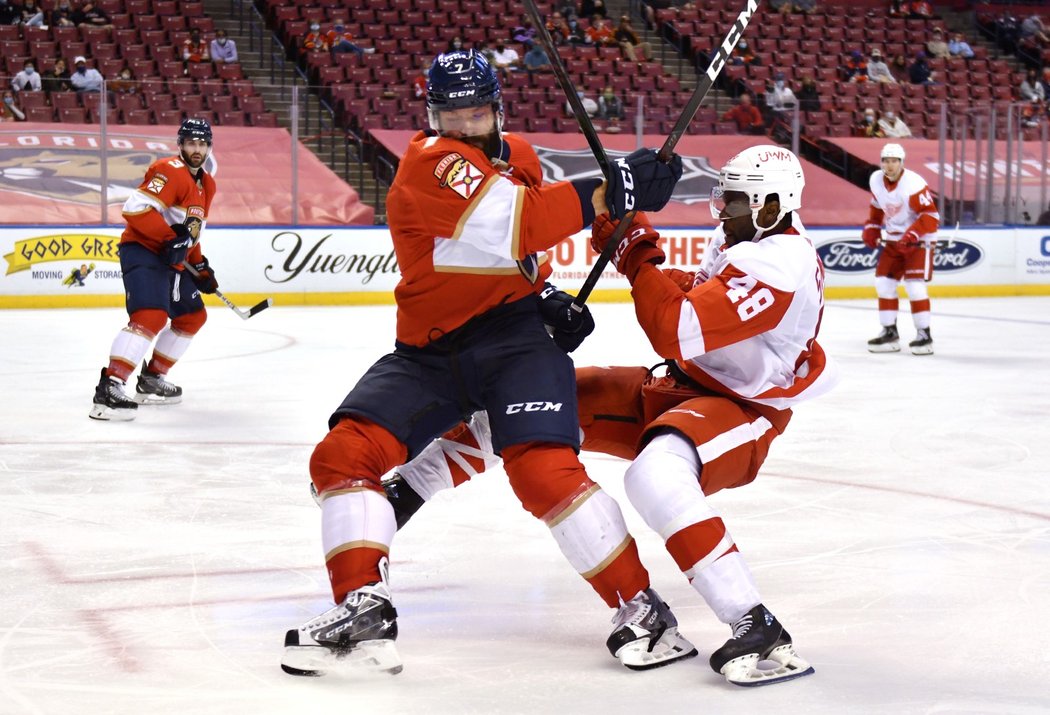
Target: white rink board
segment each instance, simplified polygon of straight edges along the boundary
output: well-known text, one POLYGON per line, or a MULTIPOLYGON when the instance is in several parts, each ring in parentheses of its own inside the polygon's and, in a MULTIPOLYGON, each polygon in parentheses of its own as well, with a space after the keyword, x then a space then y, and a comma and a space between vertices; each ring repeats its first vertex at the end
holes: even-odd
MULTIPOLYGON (((203 246, 225 292, 285 296, 284 304, 344 302, 338 298, 357 295, 381 298, 392 291, 400 276, 387 228, 215 228, 206 229, 203 246)), ((78 306, 80 296, 120 296, 123 292, 117 249, 121 227, 26 227, 0 229, 0 307, 35 307, 30 298, 43 295, 62 305, 78 306), (83 286, 66 282, 73 270, 84 265, 88 270, 83 286), (3 300, 17 295, 22 301, 3 300)), ((949 245, 936 256, 935 286, 1050 286, 1050 229, 982 229, 944 230, 939 237, 949 245)), ((831 296, 836 288, 868 288, 872 284, 875 254, 860 243, 858 226, 833 229, 813 229, 809 233, 824 257, 831 296)), ((549 253, 555 271, 551 281, 569 292, 581 287, 596 257, 589 245, 589 232, 581 232, 549 253)), ((711 229, 702 227, 661 227, 669 267, 692 269, 699 263, 710 240, 711 229)), ((627 291, 627 280, 608 269, 598 284, 602 290, 627 291)))

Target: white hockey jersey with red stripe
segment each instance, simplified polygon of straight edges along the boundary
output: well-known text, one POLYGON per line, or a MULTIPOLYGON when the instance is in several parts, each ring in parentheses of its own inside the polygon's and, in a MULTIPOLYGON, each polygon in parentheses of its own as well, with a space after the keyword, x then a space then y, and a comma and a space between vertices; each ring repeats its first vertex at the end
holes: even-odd
POLYGON ((684 292, 671 276, 653 267, 642 266, 632 288, 639 321, 659 355, 676 360, 679 367, 695 381, 715 392, 777 409, 786 409, 828 391, 837 381, 833 367, 816 339, 822 319, 824 268, 798 217, 794 217, 790 232, 726 247, 724 234, 719 229, 691 290, 684 292))
POLYGON ((876 224, 878 221, 878 211, 882 212, 881 223, 885 232, 884 240, 896 241, 913 226, 919 234, 934 239, 940 220, 933 197, 924 179, 914 171, 904 169, 898 181, 893 183, 888 182, 883 171, 879 170, 872 173, 869 183, 873 198, 871 203, 876 224), (919 222, 921 216, 924 220, 919 222))

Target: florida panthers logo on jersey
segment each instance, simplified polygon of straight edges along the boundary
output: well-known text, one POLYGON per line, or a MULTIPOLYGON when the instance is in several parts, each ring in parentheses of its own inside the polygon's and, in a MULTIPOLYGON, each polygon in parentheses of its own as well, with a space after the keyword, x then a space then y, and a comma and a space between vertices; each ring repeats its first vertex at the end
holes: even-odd
POLYGON ((481 186, 485 176, 478 168, 458 154, 446 156, 438 165, 438 169, 443 169, 442 174, 439 178, 442 186, 450 188, 465 199, 470 199, 481 186))

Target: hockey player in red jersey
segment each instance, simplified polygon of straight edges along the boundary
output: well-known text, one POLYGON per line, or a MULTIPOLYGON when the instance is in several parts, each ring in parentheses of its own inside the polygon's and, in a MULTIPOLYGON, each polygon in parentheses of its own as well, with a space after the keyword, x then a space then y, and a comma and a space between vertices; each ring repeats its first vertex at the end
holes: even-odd
POLYGON ((933 275, 933 257, 940 217, 925 180, 915 172, 904 168, 905 150, 900 144, 888 143, 881 150, 881 168, 872 173, 869 183, 873 198, 862 236, 865 245, 872 248, 882 246, 876 269, 875 281, 882 332, 867 343, 870 352, 896 352, 900 350, 899 335, 896 324, 898 308, 897 284, 902 280, 909 300, 917 337, 908 344, 913 355, 933 354, 933 343, 930 330, 930 304, 927 286, 933 275))
POLYGON ((126 200, 122 211, 127 224, 121 238, 120 256, 129 322, 118 334, 111 347, 108 367, 103 368, 89 417, 100 420, 133 420, 139 404, 175 404, 181 401, 182 390, 165 379, 167 372, 184 353, 207 318, 200 292, 214 293, 218 284, 199 244, 216 189, 215 181, 203 168, 212 146, 212 130, 207 120, 190 118, 183 121, 176 135, 180 154, 153 162, 137 190, 126 200), (156 344, 150 361, 143 362, 133 399, 124 394, 124 384, 145 357, 155 338, 156 344), (188 261, 200 275, 191 277, 183 268, 188 261))
MULTIPOLYGON (((626 494, 649 526, 662 535, 669 553, 720 620, 731 626, 734 636, 710 656, 711 667, 737 686, 767 685, 814 672, 794 650, 790 636, 764 605, 752 574, 723 522, 706 500, 709 494, 750 483, 756 476, 772 443, 787 427, 795 405, 830 390, 836 378, 817 339, 823 308, 823 268, 799 218, 804 180, 800 163, 792 153, 777 146, 757 146, 734 157, 722 168, 711 206, 722 226, 698 273, 656 269, 665 258, 656 233, 640 213, 613 254, 615 265, 631 282, 637 317, 657 353, 666 360, 668 375, 657 377, 644 367, 581 368, 577 369, 580 421, 584 431, 583 448, 633 460, 625 475, 626 494), (775 668, 758 669, 760 660, 776 661, 775 668)), ((492 464, 485 414, 436 441, 416 460, 400 468, 387 485, 402 525, 435 491, 460 484, 492 464)), ((593 225, 594 250, 600 250, 611 237, 616 223, 600 216, 593 225)))
MULTIPOLYGON (((619 607, 609 648, 629 668, 649 668, 695 654, 694 647, 678 635, 674 616, 653 590, 616 502, 589 479, 577 457, 579 434, 572 361, 547 334, 541 313, 541 294, 551 270, 544 252, 593 222, 595 214, 608 210, 621 217, 629 208, 656 209, 666 204, 681 173, 680 157, 664 165, 652 150, 639 150, 620 163, 609 184, 593 178, 543 185, 537 154, 524 139, 501 133, 503 113, 499 80, 483 54, 458 50, 437 57, 428 75, 427 104, 431 131, 417 134, 410 142, 388 196, 390 228, 402 277, 396 288, 397 318, 395 350, 369 368, 330 419, 330 431, 316 448, 310 462, 311 478, 321 501, 323 546, 336 607, 287 633, 282 668, 293 675, 323 675, 337 662, 395 673, 403 667, 394 645, 398 627, 386 574, 396 521, 380 479, 476 410, 488 410, 494 451, 502 455, 512 488, 524 507, 547 524, 564 555, 610 607, 619 607)), ((578 313, 562 313, 571 332, 578 313)))

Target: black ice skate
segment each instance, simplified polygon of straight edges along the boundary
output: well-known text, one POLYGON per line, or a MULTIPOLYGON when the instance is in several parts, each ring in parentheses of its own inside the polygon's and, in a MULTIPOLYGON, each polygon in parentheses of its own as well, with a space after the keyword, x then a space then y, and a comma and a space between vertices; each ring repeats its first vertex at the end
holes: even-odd
POLYGON ((714 671, 724 676, 729 683, 746 687, 761 686, 805 676, 814 673, 813 667, 797 655, 793 647, 790 636, 780 623, 763 605, 759 604, 732 625, 734 636, 710 656, 710 665, 714 671), (760 661, 771 661, 776 666, 768 668, 759 668, 760 661))
POLYGON ((135 418, 138 406, 135 401, 128 398, 123 391, 123 383, 116 378, 107 376, 107 368, 102 368, 100 380, 96 388, 93 400, 93 406, 89 414, 90 418, 100 420, 129 421, 135 418))
POLYGON ((895 324, 888 326, 883 326, 882 332, 876 337, 868 341, 868 350, 873 353, 892 352, 896 352, 900 351, 899 334, 895 324))
POLYGON ((182 388, 167 381, 159 374, 148 371, 144 361, 142 370, 137 380, 135 400, 140 404, 153 405, 173 405, 181 402, 182 388))
POLYGON ((387 563, 385 558, 379 566, 384 580, 363 586, 349 593, 343 603, 311 620, 298 629, 287 631, 281 666, 286 673, 299 676, 321 676, 335 670, 374 671, 396 674, 402 670, 401 660, 394 643, 397 636, 396 611, 392 604, 386 580, 387 563))
POLYGON ((929 328, 918 328, 915 340, 909 342, 909 347, 913 355, 928 355, 933 354, 933 342, 929 328))
POLYGON ((630 601, 622 604, 613 618, 614 629, 607 641, 607 646, 614 657, 618 658, 626 667, 635 670, 644 670, 666 665, 676 660, 695 656, 698 652, 691 643, 678 634, 677 621, 667 605, 653 589, 646 589, 630 601))

